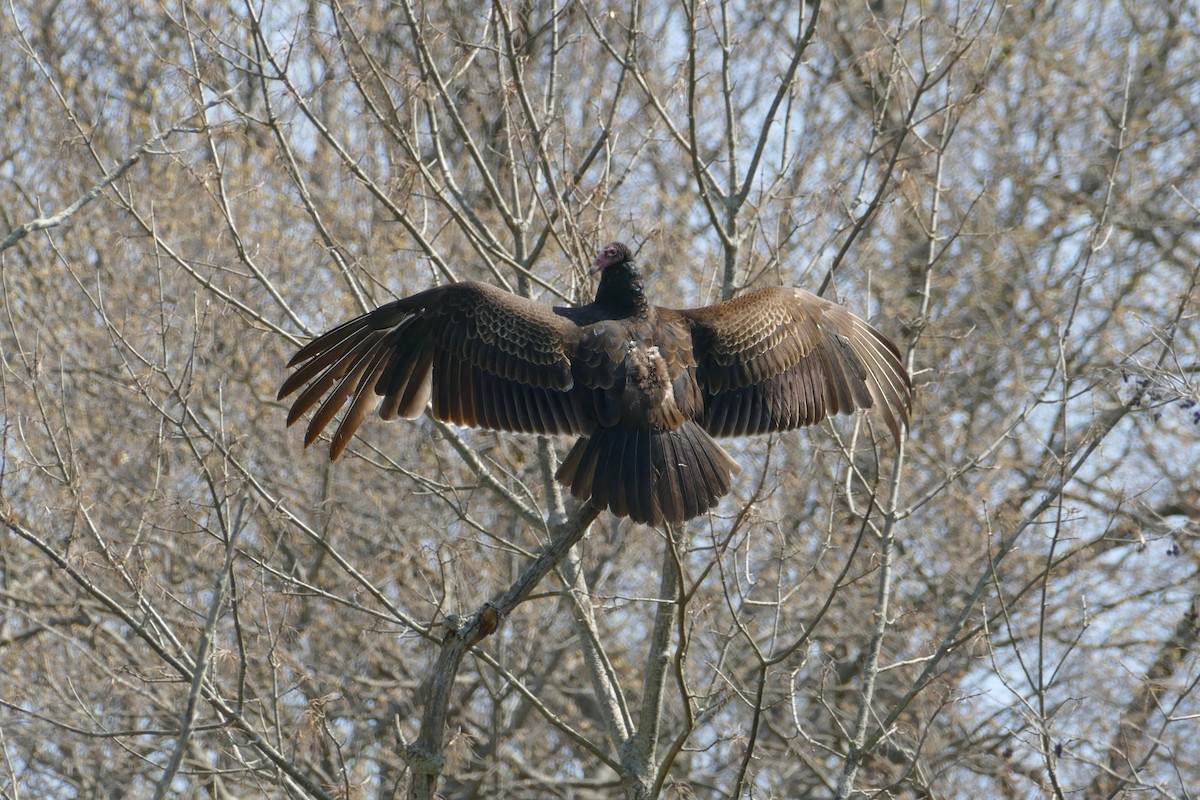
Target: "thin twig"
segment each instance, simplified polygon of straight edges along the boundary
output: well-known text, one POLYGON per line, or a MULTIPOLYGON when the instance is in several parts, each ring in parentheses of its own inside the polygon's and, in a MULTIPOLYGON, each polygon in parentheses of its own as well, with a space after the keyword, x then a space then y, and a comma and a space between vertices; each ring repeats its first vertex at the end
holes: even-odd
POLYGON ((113 170, 104 174, 101 179, 80 197, 57 213, 49 216, 38 217, 22 224, 10 232, 0 243, 0 253, 11 247, 33 232, 55 228, 67 221, 98 196, 110 185, 118 180, 146 154, 158 155, 151 152, 152 148, 163 143, 171 136, 177 133, 193 133, 198 132, 184 124, 215 106, 220 104, 236 89, 229 89, 160 133, 141 144, 113 170))
POLYGON ((190 688, 175 745, 169 762, 156 785, 154 797, 158 800, 166 796, 181 764, 195 726, 198 705, 209 668, 209 656, 220 612, 226 601, 236 549, 236 541, 243 526, 246 498, 241 499, 231 526, 226 533, 226 552, 224 562, 220 570, 193 661, 194 667, 190 688))

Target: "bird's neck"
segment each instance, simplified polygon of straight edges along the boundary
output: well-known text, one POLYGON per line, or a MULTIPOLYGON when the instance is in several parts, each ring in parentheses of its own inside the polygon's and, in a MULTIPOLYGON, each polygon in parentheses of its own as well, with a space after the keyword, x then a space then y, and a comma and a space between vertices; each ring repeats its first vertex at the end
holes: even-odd
POLYGON ((602 306, 612 314, 614 318, 622 318, 631 316, 644 317, 648 311, 648 305, 644 295, 641 275, 631 264, 619 264, 603 269, 593 304, 602 306))

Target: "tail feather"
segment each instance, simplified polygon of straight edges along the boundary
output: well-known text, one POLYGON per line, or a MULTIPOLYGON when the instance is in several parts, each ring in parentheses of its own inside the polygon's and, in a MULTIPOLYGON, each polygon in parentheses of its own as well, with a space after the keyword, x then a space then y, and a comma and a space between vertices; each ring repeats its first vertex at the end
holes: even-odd
POLYGON ((697 485, 717 488, 718 496, 722 496, 729 491, 731 484, 731 470, 741 470, 722 448, 703 447, 703 442, 693 438, 686 442, 692 447, 694 460, 703 476, 697 485))
POLYGON ((667 519, 683 519, 687 505, 684 500, 683 488, 677 468, 667 468, 671 465, 678 464, 678 458, 675 453, 675 443, 673 437, 661 437, 659 442, 660 446, 652 448, 651 475, 660 477, 657 482, 652 478, 647 481, 650 491, 659 499, 660 513, 667 519))
POLYGON ((721 487, 719 481, 714 484, 707 463, 706 455, 702 450, 698 453, 691 439, 684 437, 676 442, 676 454, 675 465, 680 477, 684 493, 685 506, 692 507, 703 504, 706 496, 721 487))
POLYGON ((700 473, 690 441, 685 437, 673 437, 670 442, 669 460, 666 465, 669 473, 678 487, 680 501, 685 514, 688 510, 703 506, 703 493, 699 482, 700 473))
POLYGON ((682 522, 702 514, 714 506, 729 491, 732 475, 741 469, 702 427, 690 421, 677 429, 666 431, 620 427, 602 427, 577 441, 564 460, 556 476, 558 481, 569 488, 575 497, 609 509, 618 516, 628 516, 636 522, 653 525, 682 522))
MULTIPOLYGON (((609 464, 609 457, 616 437, 592 436, 589 442, 594 442, 594 448, 589 448, 590 453, 585 454, 585 459, 591 462, 584 466, 585 475, 590 474, 588 486, 588 492, 597 505, 607 508, 611 508, 611 498, 614 481, 610 477, 612 470, 609 464), (586 458, 590 454, 591 458, 586 458)), ((578 497, 580 491, 573 487, 572 492, 578 497)))
POLYGON ((629 515, 629 485, 633 479, 632 457, 626 459, 626 449, 636 451, 636 441, 631 437, 612 437, 612 446, 608 462, 598 466, 598 474, 610 475, 614 476, 609 481, 609 506, 613 513, 621 517, 629 515))
POLYGON ((661 515, 662 509, 653 490, 653 449, 650 436, 638 436, 636 443, 636 447, 631 457, 633 469, 629 471, 630 477, 630 496, 635 499, 630 501, 631 506, 650 509, 650 516, 661 515))

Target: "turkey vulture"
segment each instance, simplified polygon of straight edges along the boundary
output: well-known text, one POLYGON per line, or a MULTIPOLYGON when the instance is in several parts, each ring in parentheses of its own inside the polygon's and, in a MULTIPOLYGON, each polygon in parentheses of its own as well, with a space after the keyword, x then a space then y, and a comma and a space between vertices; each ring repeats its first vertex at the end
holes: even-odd
POLYGON ((731 476, 741 468, 712 438, 788 430, 822 421, 827 415, 875 406, 897 440, 911 410, 911 382, 893 342, 842 307, 806 291, 778 286, 759 289, 708 307, 679 310, 651 306, 644 296, 641 276, 626 245, 615 242, 604 247, 591 270, 601 274, 594 302, 577 308, 551 307, 474 280, 441 286, 387 304, 323 334, 300 349, 288 365, 297 368, 279 389, 279 400, 304 387, 289 411, 288 425, 320 403, 306 431, 305 446, 311 445, 347 401, 351 403, 332 437, 330 457, 336 461, 366 416, 377 407, 382 419, 418 418, 431 399, 433 417, 459 425, 515 432, 578 435, 555 477, 577 497, 643 524, 679 523, 704 513, 729 491, 731 476))

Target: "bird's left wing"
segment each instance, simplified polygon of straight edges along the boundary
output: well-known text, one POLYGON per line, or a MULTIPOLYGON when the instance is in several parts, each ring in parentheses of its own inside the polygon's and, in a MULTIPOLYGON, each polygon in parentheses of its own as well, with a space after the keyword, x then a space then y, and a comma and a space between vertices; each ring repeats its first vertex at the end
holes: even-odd
POLYGON ((895 345, 876 329, 841 306, 803 290, 784 287, 771 287, 753 291, 719 304, 679 312, 691 321, 697 379, 704 394, 704 427, 715 436, 736 436, 784 430, 817 423, 830 414, 847 413, 859 408, 876 408, 897 440, 902 426, 907 427, 912 399, 912 384, 895 345))
POLYGON ((571 358, 581 333, 578 325, 554 313, 553 308, 483 283, 465 282, 435 288, 388 304, 330 330, 302 347, 288 364, 294 371, 285 381, 278 394, 279 400, 304 387, 289 411, 289 425, 320 402, 306 432, 305 445, 313 443, 349 399, 351 404, 333 435, 330 454, 336 461, 365 417, 377 407, 382 419, 417 418, 431 399, 435 418, 465 426, 539 433, 580 433, 591 425, 572 389, 571 358))

